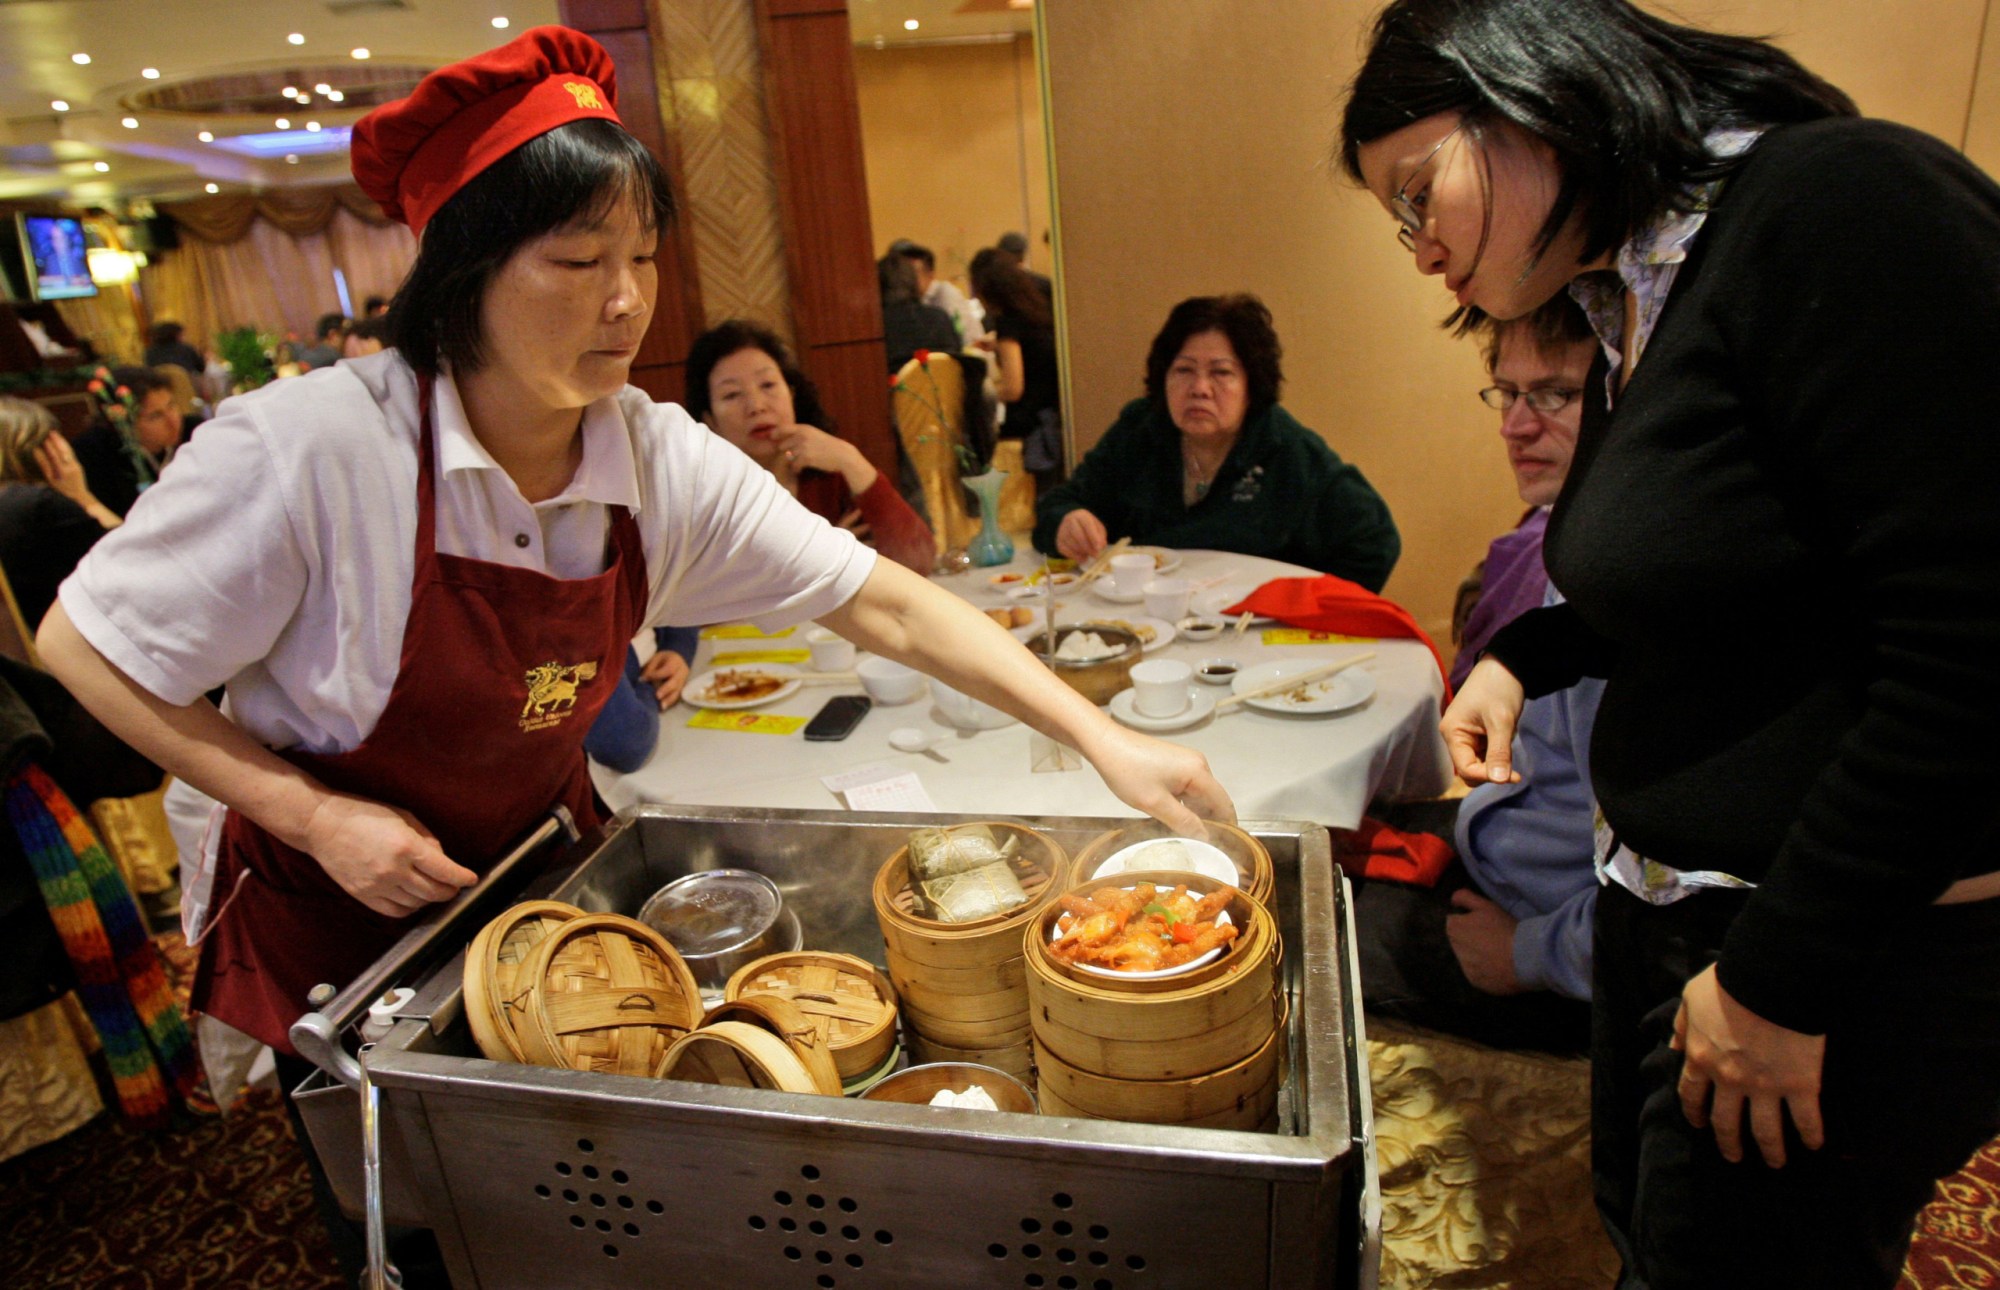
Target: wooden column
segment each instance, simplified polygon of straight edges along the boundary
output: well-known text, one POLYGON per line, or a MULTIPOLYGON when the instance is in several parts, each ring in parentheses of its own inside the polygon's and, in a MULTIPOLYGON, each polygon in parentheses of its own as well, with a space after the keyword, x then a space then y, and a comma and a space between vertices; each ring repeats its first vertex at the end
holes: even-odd
POLYGON ((841 433, 893 479, 898 465, 889 419, 886 353, 868 202, 846 0, 755 0, 765 87, 791 291, 793 327, 802 364, 813 377, 841 433))
POLYGON ((630 382, 659 400, 679 402, 684 397, 684 367, 688 349, 705 324, 689 229, 687 192, 675 143, 663 125, 646 0, 559 0, 559 13, 565 25, 590 35, 608 50, 617 72, 617 110, 627 129, 650 149, 666 172, 673 191, 678 216, 658 248, 659 294, 653 318, 631 370, 630 382))

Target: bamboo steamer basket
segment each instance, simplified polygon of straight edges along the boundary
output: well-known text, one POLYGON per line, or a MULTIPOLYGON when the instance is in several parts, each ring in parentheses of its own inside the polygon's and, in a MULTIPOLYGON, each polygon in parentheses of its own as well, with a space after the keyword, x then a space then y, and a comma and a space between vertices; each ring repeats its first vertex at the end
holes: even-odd
POLYGON ((1212 1127, 1255 1128, 1263 1123, 1274 1107, 1280 1072, 1278 1032, 1275 1028, 1262 1045, 1242 1061, 1216 1071, 1180 1079, 1132 1080, 1103 1076, 1069 1065, 1037 1042, 1034 1055, 1039 1091, 1060 1103, 1095 1117, 1167 1125, 1205 1124, 1212 1127))
MULTIPOLYGON (((1227 907, 1240 934, 1214 961, 1188 972, 1157 979, 1125 980, 1072 968, 1053 957, 1048 943, 1061 907, 1053 904, 1035 919, 1024 935, 1033 1035, 1043 1049, 1079 1071, 1120 1080, 1181 1080, 1219 1071, 1247 1060, 1268 1042, 1277 1027, 1277 939, 1270 915, 1261 904, 1238 892, 1227 907)), ((1160 885, 1185 884, 1191 892, 1212 892, 1223 885, 1195 874, 1121 874, 1074 888, 1080 894, 1147 881, 1160 885)))
POLYGON ((710 1024, 680 1037, 666 1050, 656 1073, 661 1077, 700 1083, 810 1094, 822 1093, 818 1082, 786 1041, 758 1025, 727 1020, 710 1024))
POLYGON ((1030 651, 1052 669, 1059 678, 1098 707, 1106 706, 1117 693, 1130 687, 1130 671, 1143 655, 1143 644, 1137 634, 1128 628, 1104 621, 1087 621, 1055 628, 1055 646, 1058 650, 1070 634, 1085 631, 1094 632, 1107 643, 1118 646, 1118 652, 1103 659, 1083 661, 1052 657, 1047 632, 1042 632, 1025 643, 1030 651))
POLYGON ((818 951, 800 951, 767 956, 744 966, 731 977, 723 991, 726 1002, 773 994, 793 1004, 825 1040, 842 1081, 851 1082, 878 1069, 890 1055, 896 1043, 897 996, 891 982, 866 961, 850 955, 818 951))
POLYGON ((906 1012, 904 1016, 906 1030, 936 1043, 959 1048, 1004 1048, 1027 1044, 1031 1034, 1031 1014, 1025 1010, 1018 1014, 989 1021, 959 1022, 936 1019, 906 1012))
POLYGON ((914 1031, 905 1031, 905 1042, 912 1062, 919 1065, 943 1063, 967 1063, 992 1067, 1031 1084, 1033 1079, 1033 1049, 1029 1042, 994 1048, 960 1048, 935 1042, 914 1031))
MULTIPOLYGON (((1267 1131, 1275 1127, 1278 1085, 1275 1080, 1254 1102, 1241 1108, 1231 1107, 1215 1114, 1177 1122, 1177 1127, 1233 1129, 1248 1131, 1267 1131)), ((1038 1082, 1037 1095, 1042 1114, 1095 1120, 1118 1118, 1098 1115, 1065 1102, 1049 1084, 1038 1082)))
MULTIPOLYGON (((1252 835, 1232 825, 1211 821, 1205 823, 1209 842, 1227 855, 1235 863, 1238 873, 1237 887, 1259 902, 1269 907, 1275 884, 1274 868, 1268 849, 1252 835)), ((1157 822, 1150 820, 1104 833, 1086 844, 1073 860, 1072 871, 1077 881, 1085 881, 1094 875, 1098 866, 1117 852, 1146 841, 1172 839, 1179 835, 1157 822)))
POLYGON ((515 905, 488 922, 468 947, 464 966, 463 989, 465 1012, 477 1046, 488 1060, 519 1063, 527 1061, 517 1032, 525 1022, 527 993, 521 986, 522 969, 537 944, 554 928, 585 912, 573 905, 552 901, 531 901, 515 905))
POLYGON ((519 1032, 525 1058, 535 1064, 620 1074, 653 1075, 671 1042, 697 1026, 703 1015, 697 984, 679 955, 659 933, 635 919, 615 914, 586 914, 559 924, 536 945, 520 978, 529 994, 525 1023, 519 1032))
POLYGON ((1068 874, 1068 856, 1052 838, 1025 826, 999 821, 979 821, 1004 841, 1009 834, 1022 840, 1010 864, 1028 899, 1024 905, 983 919, 960 923, 943 922, 917 913, 911 889, 907 845, 895 851, 878 871, 871 891, 893 974, 909 979, 926 978, 932 970, 997 970, 1009 960, 1020 957, 1019 929, 1060 892, 1068 874))
POLYGON ((709 1011, 702 1024, 703 1029, 725 1021, 754 1025, 771 1033, 786 1043, 813 1079, 815 1091, 828 1096, 841 1096, 842 1079, 825 1036, 794 1003, 776 994, 747 996, 733 1001, 724 1001, 709 1011))

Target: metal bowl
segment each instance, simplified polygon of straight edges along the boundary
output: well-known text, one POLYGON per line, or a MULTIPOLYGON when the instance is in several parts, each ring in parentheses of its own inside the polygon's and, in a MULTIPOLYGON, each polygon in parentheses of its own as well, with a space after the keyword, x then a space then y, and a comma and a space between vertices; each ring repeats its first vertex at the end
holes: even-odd
POLYGON ((802 943, 801 928, 774 881, 762 874, 742 869, 715 869, 689 874, 662 887, 645 902, 637 917, 672 942, 693 974, 706 1002, 720 1001, 726 982, 741 967, 766 955, 798 950, 802 943))
POLYGON ((1143 656, 1143 643, 1136 632, 1109 622, 1087 621, 1056 627, 1054 645, 1057 649, 1069 635, 1081 631, 1092 631, 1109 643, 1123 646, 1118 653, 1104 658, 1087 661, 1052 658, 1047 632, 1038 633, 1026 642, 1028 648, 1052 667, 1060 678, 1095 704, 1103 706, 1122 690, 1129 688, 1131 669, 1143 656))
POLYGON ((999 1111, 1036 1115, 1038 1108, 1034 1095, 1020 1080, 994 1068, 973 1063, 945 1062, 914 1066, 884 1078, 861 1094, 864 1100, 892 1101, 926 1106, 939 1090, 962 1092, 974 1086, 985 1089, 999 1111))

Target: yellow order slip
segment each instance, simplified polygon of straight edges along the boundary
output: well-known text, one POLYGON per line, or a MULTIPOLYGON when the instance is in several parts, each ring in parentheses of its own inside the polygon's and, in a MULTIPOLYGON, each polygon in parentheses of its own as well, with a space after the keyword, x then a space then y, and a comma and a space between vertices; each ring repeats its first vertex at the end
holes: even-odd
POLYGON ((709 640, 738 640, 777 639, 790 637, 797 628, 791 627, 767 634, 748 622, 704 627, 699 631, 699 638, 709 640))
POLYGON ((770 651, 741 651, 721 652, 714 655, 710 662, 717 667, 726 666, 767 664, 801 664, 810 661, 810 651, 806 649, 787 649, 770 651))
POLYGON ((1286 627, 1264 629, 1260 634, 1261 642, 1266 646, 1335 643, 1345 644, 1374 643, 1380 638, 1372 638, 1286 627))
POLYGON ((756 713, 702 710, 687 722, 688 728, 740 731, 763 734, 788 735, 795 733, 808 722, 808 717, 756 713))

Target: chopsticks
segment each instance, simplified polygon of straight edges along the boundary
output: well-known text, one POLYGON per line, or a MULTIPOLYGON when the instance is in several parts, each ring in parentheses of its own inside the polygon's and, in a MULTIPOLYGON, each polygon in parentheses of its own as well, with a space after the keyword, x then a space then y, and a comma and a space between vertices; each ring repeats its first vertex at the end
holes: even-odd
POLYGON ((1240 640, 1246 631, 1254 617, 1254 613, 1250 611, 1245 611, 1236 622, 1231 640, 1240 640))
POLYGON ((1120 554, 1131 545, 1131 540, 1128 536, 1120 538, 1100 551, 1079 573, 1078 587, 1084 585, 1108 572, 1111 559, 1120 554))
POLYGON ((1250 699, 1266 697, 1319 682, 1347 668, 1376 657, 1375 651, 1367 651, 1344 660, 1331 663, 1302 672, 1239 694, 1234 694, 1217 702, 1214 709, 1218 712, 1250 699))

